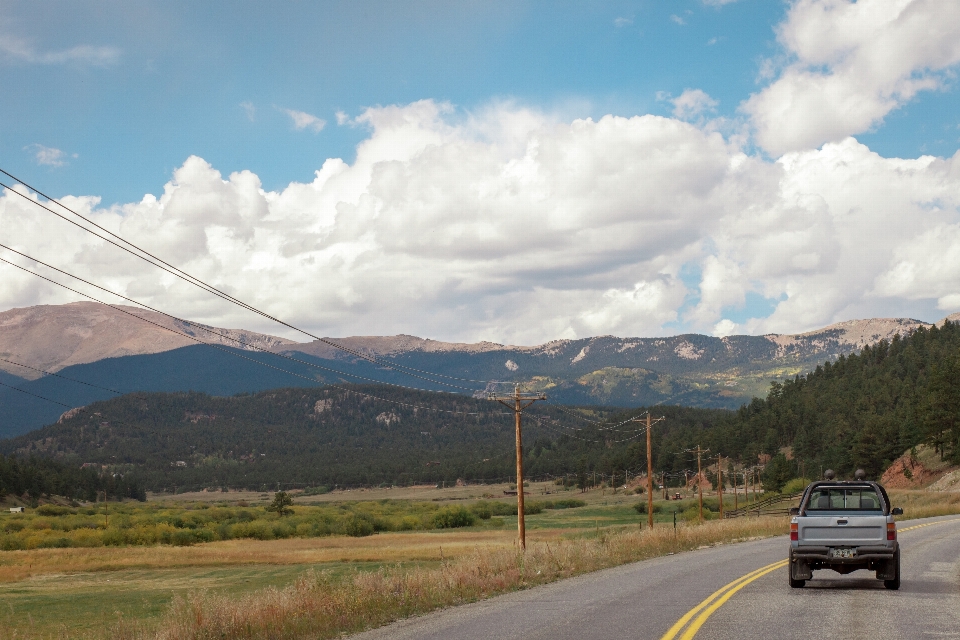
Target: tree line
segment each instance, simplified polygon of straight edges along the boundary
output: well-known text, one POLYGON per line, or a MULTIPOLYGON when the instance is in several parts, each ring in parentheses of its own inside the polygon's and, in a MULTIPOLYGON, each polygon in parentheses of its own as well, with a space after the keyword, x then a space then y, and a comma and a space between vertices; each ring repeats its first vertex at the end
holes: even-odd
POLYGON ((101 468, 82 468, 76 465, 46 457, 31 456, 27 457, 0 455, 0 498, 9 494, 36 502, 41 497, 54 495, 78 500, 95 501, 102 498, 115 500, 129 498, 142 501, 146 499, 145 489, 142 483, 133 478, 106 472, 101 468))
MULTIPOLYGON (((336 388, 284 389, 221 398, 198 393, 135 393, 90 405, 76 415, 24 436, 0 442, 0 453, 52 458, 77 467, 83 463, 106 464, 112 473, 133 474, 150 490, 225 487, 263 490, 300 487, 507 481, 515 474, 513 415, 488 400, 370 384, 336 388)), ((866 347, 859 353, 823 363, 812 372, 772 384, 767 397, 742 406, 738 411, 660 406, 625 411, 608 407, 564 408, 538 403, 524 415, 525 467, 529 477, 600 475, 617 484, 646 468, 646 440, 637 422, 624 422, 648 412, 664 419, 653 427, 652 438, 655 471, 678 479, 696 469, 695 446, 711 450, 704 467, 722 456, 725 465, 750 466, 769 460, 768 484, 778 487, 804 467, 808 478, 828 467, 847 477, 861 467, 874 479, 896 458, 917 444, 928 442, 944 457, 960 465, 960 326, 949 322, 866 347)))

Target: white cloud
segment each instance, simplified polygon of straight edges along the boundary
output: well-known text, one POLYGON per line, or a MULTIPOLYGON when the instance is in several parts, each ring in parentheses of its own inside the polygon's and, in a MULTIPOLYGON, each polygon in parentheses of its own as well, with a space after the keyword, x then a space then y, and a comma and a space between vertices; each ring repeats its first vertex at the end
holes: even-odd
MULTIPOLYGON (((370 132, 357 148, 355 162, 327 159, 309 184, 293 183, 278 191, 264 191, 257 176, 245 170, 225 177, 199 157, 188 158, 157 197, 102 209, 97 198, 70 197, 65 202, 171 262, 278 316, 328 335, 414 333, 445 340, 491 340, 524 344, 600 334, 653 335, 689 330, 721 334, 731 331, 799 331, 854 317, 893 315, 918 300, 954 310, 960 284, 960 158, 884 159, 853 139, 783 156, 776 163, 748 155, 721 135, 676 119, 652 116, 564 120, 511 105, 495 104, 474 113, 456 113, 450 105, 428 101, 370 109, 355 119, 370 132), (750 294, 780 301, 771 315, 729 325, 730 309, 742 309, 750 294), (690 282, 691 267, 702 275, 690 282)), ((216 325, 280 331, 79 234, 9 193, 0 197, 0 229, 22 249, 169 311, 216 325)), ((63 292, 0 268, 0 307, 65 301, 63 292)))
POLYGON ((711 111, 715 109, 719 103, 702 90, 698 89, 687 89, 679 96, 670 101, 674 106, 673 115, 678 118, 684 120, 697 117, 707 111, 711 111))
POLYGON ((718 337, 724 337, 735 334, 738 328, 738 325, 729 319, 723 319, 714 326, 712 333, 713 336, 718 337))
POLYGON ((342 111, 338 110, 335 114, 337 124, 341 126, 349 123, 350 121, 349 115, 342 111))
POLYGON ((248 101, 240 102, 240 105, 249 121, 252 122, 255 120, 256 112, 257 110, 254 104, 248 101))
POLYGON ((120 50, 114 47, 102 46, 81 45, 60 51, 40 51, 28 40, 6 34, 0 34, 0 59, 5 58, 9 60, 32 64, 54 65, 70 63, 103 67, 113 65, 119 62, 121 54, 120 50))
POLYGON ((615 27, 620 28, 632 25, 634 21, 632 17, 617 17, 614 21, 615 27))
MULTIPOLYGON (((50 147, 36 143, 23 148, 24 150, 29 151, 33 154, 34 160, 38 165, 58 167, 65 165, 68 157, 67 153, 59 149, 50 147)), ((77 158, 77 154, 73 154, 73 158, 77 158)))
POLYGON ((676 14, 672 14, 670 17, 671 21, 672 21, 678 25, 682 26, 686 24, 686 21, 680 16, 676 14))
POLYGON ((714 6, 718 7, 733 3, 739 0, 702 0, 704 5, 710 6, 714 6))
POLYGON ((881 122, 886 115, 914 97, 918 92, 942 87, 951 67, 960 63, 960 3, 935 0, 797 0, 790 7, 786 21, 778 27, 778 39, 791 60, 773 83, 746 101, 741 107, 751 117, 758 143, 774 156, 794 150, 810 148, 868 130, 881 122))
POLYGON ((283 108, 281 110, 289 116, 294 126, 298 130, 308 129, 315 133, 319 132, 326 126, 326 121, 314 115, 301 111, 283 108))

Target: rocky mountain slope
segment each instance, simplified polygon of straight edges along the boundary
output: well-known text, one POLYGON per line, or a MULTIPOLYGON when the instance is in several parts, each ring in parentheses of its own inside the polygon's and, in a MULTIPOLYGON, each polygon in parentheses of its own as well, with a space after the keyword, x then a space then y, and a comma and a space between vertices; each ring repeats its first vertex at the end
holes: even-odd
MULTIPOLYGON (((63 305, 45 305, 9 310, 0 314, 0 358, 47 371, 58 371, 68 366, 93 362, 114 357, 160 353, 196 344, 192 340, 169 331, 164 328, 196 336, 202 340, 234 347, 239 345, 230 338, 265 348, 282 348, 296 343, 289 340, 243 330, 217 329, 225 338, 199 330, 160 314, 129 306, 120 307, 127 313, 93 302, 77 302, 63 305)), ((28 380, 39 378, 42 373, 0 361, 0 370, 28 380)))
MULTIPOLYGON (((259 391, 270 388, 344 382, 382 382, 480 396, 496 387, 475 380, 517 382, 547 392, 553 402, 576 404, 601 404, 627 407, 659 403, 734 409, 754 397, 764 397, 771 383, 815 368, 819 364, 928 324, 912 319, 875 319, 847 321, 804 334, 714 337, 694 334, 657 338, 622 338, 611 336, 555 341, 535 346, 513 346, 490 343, 448 343, 409 336, 336 338, 336 343, 380 361, 376 364, 321 342, 301 343, 250 331, 218 329, 224 339, 154 313, 125 307, 125 313, 94 303, 76 303, 59 306, 41 306, 0 312, 0 358, 120 391, 201 391, 217 395, 259 391), (194 342, 165 329, 170 328, 222 346, 237 347, 235 339, 304 361, 297 364, 270 354, 248 354, 245 360, 194 342), (405 374, 389 365, 406 367, 443 375, 429 380, 405 374), (256 365, 250 357, 269 365, 256 365)), ((26 393, 0 386, 0 436, 21 433, 55 420, 68 407, 110 397, 111 393, 0 361, 0 383, 19 387, 26 393)))

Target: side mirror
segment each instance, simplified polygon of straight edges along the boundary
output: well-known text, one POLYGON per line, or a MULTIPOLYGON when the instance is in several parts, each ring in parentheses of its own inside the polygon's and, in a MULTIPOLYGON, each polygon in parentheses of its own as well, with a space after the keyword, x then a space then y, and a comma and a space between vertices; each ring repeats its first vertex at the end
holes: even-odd
POLYGON ((789 515, 794 516, 798 516, 800 513, 800 508, 798 507, 791 507, 789 510, 789 515))
POLYGON ((898 515, 902 515, 903 513, 903 509, 899 507, 894 507, 891 511, 891 515, 897 516, 898 515))

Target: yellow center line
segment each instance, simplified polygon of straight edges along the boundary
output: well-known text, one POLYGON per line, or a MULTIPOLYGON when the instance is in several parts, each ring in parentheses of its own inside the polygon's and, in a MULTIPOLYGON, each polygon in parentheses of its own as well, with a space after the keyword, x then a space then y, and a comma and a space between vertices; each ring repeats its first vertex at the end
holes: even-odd
MULTIPOLYGON (((709 596, 677 621, 660 640, 674 640, 680 632, 686 628, 678 640, 691 640, 710 616, 731 598, 734 594, 747 585, 765 575, 787 565, 789 560, 782 560, 751 572, 727 584, 709 596), (693 623, 686 627, 695 616, 697 616, 693 623)), ((955 522, 960 521, 957 517, 952 519, 926 523, 900 529, 898 533, 904 532, 947 522, 955 522)))
POLYGON ((662 636, 661 640, 673 640, 683 627, 700 611, 716 599, 724 595, 728 590, 742 586, 768 572, 785 565, 787 561, 780 561, 763 567, 734 580, 716 591, 682 617, 662 636))
POLYGON ((710 616, 733 596, 733 595, 744 587, 767 574, 784 567, 788 564, 787 560, 779 562, 731 588, 720 598, 701 613, 686 630, 679 640, 691 640, 710 616))

